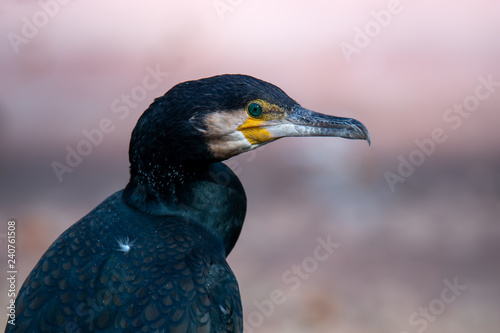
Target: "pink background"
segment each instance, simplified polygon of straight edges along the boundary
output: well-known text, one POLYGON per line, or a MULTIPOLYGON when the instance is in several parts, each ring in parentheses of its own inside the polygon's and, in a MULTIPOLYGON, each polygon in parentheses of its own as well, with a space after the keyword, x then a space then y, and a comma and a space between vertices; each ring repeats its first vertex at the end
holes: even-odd
MULTIPOLYGON (((253 153, 230 159, 248 194, 248 215, 240 240, 228 259, 240 283, 247 332, 345 332, 349 333, 426 332, 497 332, 500 325, 500 264, 500 134, 500 87, 455 128, 443 118, 449 108, 472 97, 481 76, 500 83, 500 1, 399 1, 399 10, 348 63, 339 45, 353 44, 357 29, 378 26, 371 12, 385 10, 392 1, 232 1, 232 10, 218 16, 213 1, 73 1, 59 6, 41 29, 15 52, 7 36, 21 33, 25 16, 30 22, 43 9, 38 1, 3 0, 0 6, 0 266, 6 272, 6 222, 13 217, 17 222, 17 249, 18 289, 41 255, 59 234, 114 192, 124 187, 128 179, 128 141, 135 122, 150 102, 178 82, 224 73, 246 73, 276 84, 304 106, 320 112, 357 118, 369 128, 372 138, 371 148, 364 142, 327 138, 283 139, 253 153), (81 131, 97 128, 104 117, 110 119, 115 128, 60 182, 50 164, 65 161, 67 145, 74 148, 85 138, 81 131), (387 171, 397 173, 401 157, 422 156, 414 140, 428 140, 435 128, 441 129, 447 138, 392 192, 385 177, 387 171), (294 288, 281 278, 288 270, 313 256, 318 237, 328 238, 341 245, 294 288), (122 119, 111 108, 114 100, 141 88, 149 66, 170 73, 122 119), (420 308, 437 304, 446 283, 455 279, 468 288, 427 325, 410 325, 409 316, 420 308), (266 303, 275 288, 283 291, 286 300, 267 314, 254 304, 266 303)), ((2 304, 7 304, 7 281, 3 277, 0 282, 2 304)))

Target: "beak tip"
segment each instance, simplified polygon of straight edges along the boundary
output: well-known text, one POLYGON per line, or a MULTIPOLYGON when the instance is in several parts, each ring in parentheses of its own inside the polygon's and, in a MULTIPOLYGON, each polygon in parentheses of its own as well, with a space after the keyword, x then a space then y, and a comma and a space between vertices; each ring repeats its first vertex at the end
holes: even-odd
POLYGON ((362 139, 366 140, 369 146, 371 145, 371 138, 369 133, 368 130, 365 125, 360 122, 356 120, 354 120, 356 123, 355 127, 357 131, 360 136, 360 139, 362 139))

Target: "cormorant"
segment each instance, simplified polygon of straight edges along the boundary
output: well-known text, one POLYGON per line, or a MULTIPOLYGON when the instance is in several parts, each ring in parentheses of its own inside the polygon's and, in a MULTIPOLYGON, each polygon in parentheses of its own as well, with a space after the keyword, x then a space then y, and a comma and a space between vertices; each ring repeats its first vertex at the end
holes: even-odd
POLYGON ((283 137, 314 136, 333 136, 371 141, 366 127, 360 121, 316 113, 302 107, 277 86, 247 75, 221 75, 178 84, 153 102, 140 118, 132 134, 129 151, 130 167, 130 180, 126 188, 112 195, 63 233, 47 250, 24 283, 16 300, 15 326, 8 324, 6 332, 243 332, 242 309, 237 281, 225 259, 238 239, 246 212, 246 196, 239 179, 221 161, 283 137))

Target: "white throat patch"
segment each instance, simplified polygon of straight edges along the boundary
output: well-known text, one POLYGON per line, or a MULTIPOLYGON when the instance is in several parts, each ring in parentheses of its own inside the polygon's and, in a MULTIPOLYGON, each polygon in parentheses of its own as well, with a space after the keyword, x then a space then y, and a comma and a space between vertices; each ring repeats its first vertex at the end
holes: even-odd
POLYGON ((240 110, 227 112, 222 111, 211 113, 204 119, 206 130, 197 129, 203 132, 207 140, 207 143, 210 150, 216 158, 225 159, 250 150, 256 147, 258 145, 252 145, 247 139, 244 134, 239 131, 238 127, 244 123, 248 118, 247 114, 244 109, 240 110))

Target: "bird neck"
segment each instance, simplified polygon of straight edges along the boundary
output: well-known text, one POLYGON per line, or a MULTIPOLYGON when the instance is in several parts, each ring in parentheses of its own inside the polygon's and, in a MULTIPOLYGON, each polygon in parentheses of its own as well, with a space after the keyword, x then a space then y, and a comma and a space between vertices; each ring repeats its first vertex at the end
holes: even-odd
POLYGON ((241 231, 246 211, 246 196, 243 188, 238 178, 228 167, 221 163, 213 163, 200 166, 166 166, 153 168, 148 172, 142 172, 132 169, 130 182, 125 189, 123 196, 126 203, 142 212, 153 215, 182 217, 188 223, 195 223, 200 225, 220 239, 224 244, 227 256, 232 249, 241 231))

